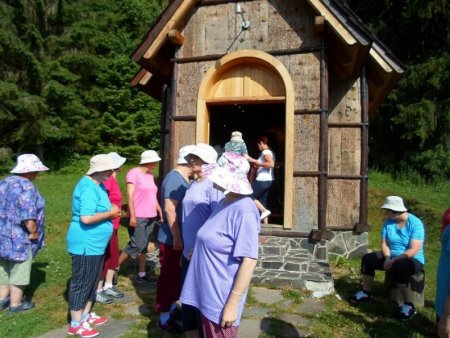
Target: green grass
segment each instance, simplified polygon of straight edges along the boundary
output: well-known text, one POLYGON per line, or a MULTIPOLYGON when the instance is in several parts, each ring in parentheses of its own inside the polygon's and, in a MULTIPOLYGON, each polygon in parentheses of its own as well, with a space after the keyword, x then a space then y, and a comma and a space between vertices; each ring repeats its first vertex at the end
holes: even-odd
MULTIPOLYGON (((439 249, 438 238, 440 217, 445 209, 450 205, 449 194, 450 182, 442 182, 438 185, 430 186, 420 183, 412 183, 407 180, 395 180, 389 176, 378 172, 371 172, 369 183, 369 223, 374 227, 369 237, 370 248, 379 249, 379 236, 384 214, 379 208, 385 196, 393 194, 402 196, 413 213, 424 220, 427 230, 425 307, 419 310, 417 318, 410 322, 403 323, 393 319, 393 305, 379 296, 374 304, 358 307, 350 306, 346 299, 359 287, 359 260, 345 260, 334 257, 330 259, 335 279, 336 292, 342 299, 333 295, 326 297, 326 311, 312 317, 315 326, 309 328, 315 337, 431 337, 434 332, 434 310, 435 275, 439 249)), ((38 336, 67 324, 67 284, 71 274, 71 262, 66 250, 65 236, 71 218, 71 195, 75 185, 87 168, 75 167, 72 174, 45 173, 39 176, 35 183, 46 200, 46 248, 40 251, 33 264, 31 285, 27 289, 25 294, 37 304, 37 308, 30 312, 11 316, 5 311, 0 312, 0 337, 23 337, 38 336)), ((96 305, 96 311, 117 318, 129 318, 134 321, 129 332, 124 337, 128 338, 149 336, 156 337, 171 337, 160 333, 156 327, 156 314, 153 310, 154 300, 154 293, 138 295, 151 310, 150 316, 128 316, 123 305, 96 305)), ((308 297, 307 293, 297 290, 284 289, 283 296, 298 305, 308 297)), ((119 287, 127 291, 135 291, 132 284, 126 277, 121 277, 119 287)), ((374 293, 382 295, 382 274, 377 275, 374 293)), ((121 245, 123 248, 127 240, 127 233, 123 227, 119 232, 121 245)), ((118 178, 124 194, 125 173, 120 173, 118 178)), ((274 311, 275 315, 291 312, 290 308, 274 311)), ((250 294, 247 305, 255 305, 255 301, 250 294)), ((265 335, 265 337, 276 337, 278 333, 274 332, 265 335)), ((279 328, 274 331, 281 330, 282 321, 279 328)))

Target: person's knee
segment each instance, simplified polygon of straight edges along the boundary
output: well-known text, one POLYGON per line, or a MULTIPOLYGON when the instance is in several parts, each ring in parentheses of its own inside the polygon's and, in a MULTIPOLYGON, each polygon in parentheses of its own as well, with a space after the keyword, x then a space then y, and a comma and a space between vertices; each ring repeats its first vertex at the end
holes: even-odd
POLYGON ((375 274, 377 259, 376 255, 373 253, 369 253, 364 255, 361 259, 361 273, 365 275, 372 276, 372 278, 375 274))
POLYGON ((363 257, 361 259, 361 266, 369 267, 374 266, 376 261, 373 257, 372 253, 370 253, 363 255, 363 257))

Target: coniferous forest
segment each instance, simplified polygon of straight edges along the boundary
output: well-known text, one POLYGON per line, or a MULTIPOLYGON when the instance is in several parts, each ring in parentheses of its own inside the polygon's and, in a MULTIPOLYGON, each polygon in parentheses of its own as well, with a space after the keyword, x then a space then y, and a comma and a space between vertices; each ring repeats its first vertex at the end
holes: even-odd
MULTIPOLYGON (((167 5, 167 0, 1 0, 0 9, 0 169, 10 168, 17 153, 34 152, 53 168, 59 168, 80 157, 115 150, 130 158, 136 157, 143 149, 158 149, 160 130, 160 104, 145 94, 130 87, 129 81, 139 68, 128 57, 167 5)), ((357 14, 363 22, 406 66, 405 74, 370 122, 370 166, 391 172, 415 172, 426 178, 450 178, 450 0, 342 0, 357 14)))
POLYGON ((130 87, 129 81, 138 69, 129 56, 167 3, 163 1, 131 0, 2 0, 0 7, 0 106, 1 157, 5 163, 12 154, 24 152, 35 152, 53 168, 59 167, 80 155, 90 155, 114 149, 132 158, 147 148, 157 148, 159 143, 159 123, 160 105, 145 94, 130 87))

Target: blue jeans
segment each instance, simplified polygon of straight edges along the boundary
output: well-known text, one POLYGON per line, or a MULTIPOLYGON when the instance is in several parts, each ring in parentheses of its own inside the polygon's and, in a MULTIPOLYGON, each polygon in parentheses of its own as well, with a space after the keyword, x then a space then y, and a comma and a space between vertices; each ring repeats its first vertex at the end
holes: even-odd
POLYGON ((252 199, 258 199, 266 208, 267 204, 267 201, 269 193, 269 191, 273 183, 273 181, 261 181, 255 180, 252 184, 253 194, 251 195, 252 199))

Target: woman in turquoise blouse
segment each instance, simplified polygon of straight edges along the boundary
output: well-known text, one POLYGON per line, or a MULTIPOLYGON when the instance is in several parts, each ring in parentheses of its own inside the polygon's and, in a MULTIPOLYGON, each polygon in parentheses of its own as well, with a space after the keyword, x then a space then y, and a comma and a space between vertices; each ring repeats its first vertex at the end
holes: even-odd
POLYGON ((105 250, 113 230, 112 219, 120 217, 120 209, 115 205, 111 205, 105 187, 101 183, 112 175, 115 164, 112 158, 104 153, 91 158, 89 171, 78 183, 73 193, 72 212, 72 220, 67 235, 67 247, 72 259, 72 276, 69 289, 69 305, 71 320, 68 331, 68 335, 77 335, 81 337, 93 337, 99 334, 90 324, 99 325, 104 323, 108 320, 91 312, 92 305, 95 300, 97 286, 100 280, 105 250))

